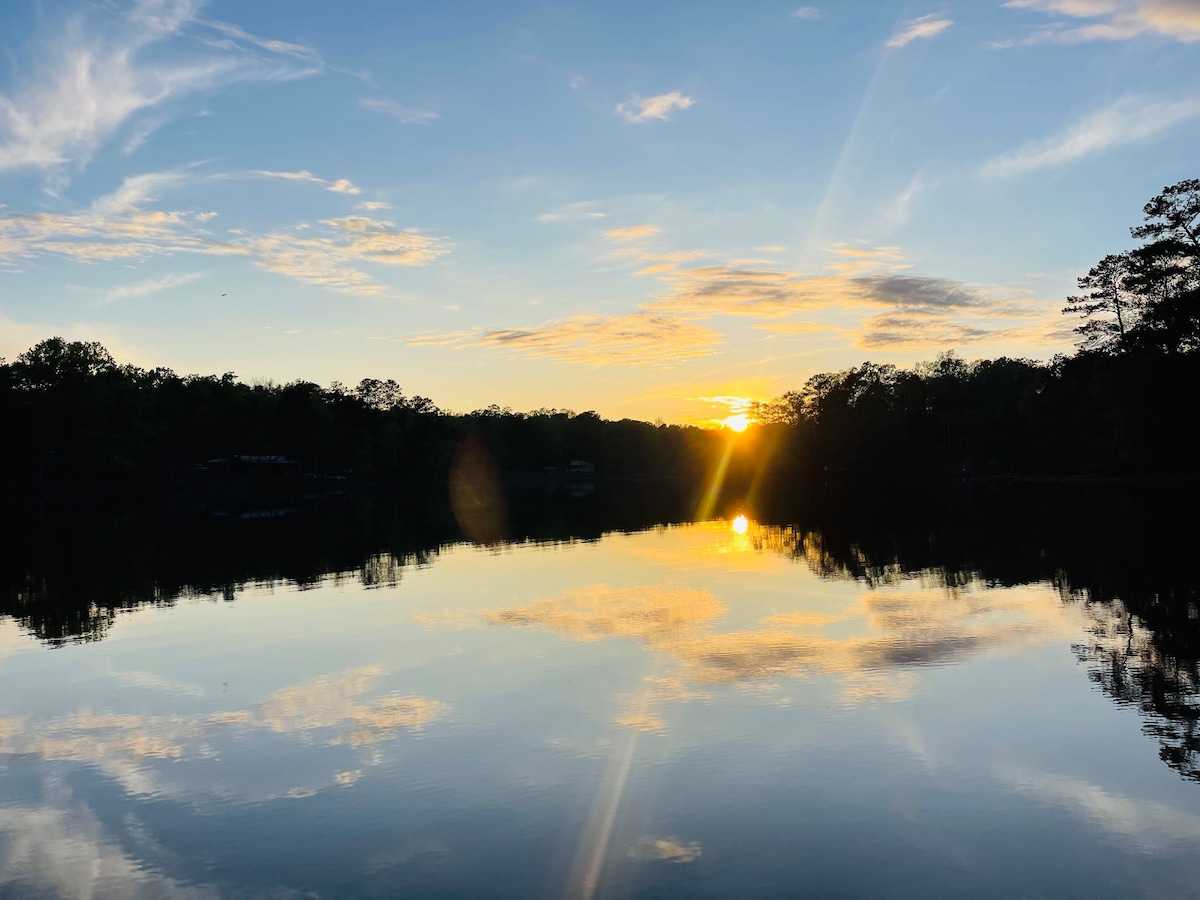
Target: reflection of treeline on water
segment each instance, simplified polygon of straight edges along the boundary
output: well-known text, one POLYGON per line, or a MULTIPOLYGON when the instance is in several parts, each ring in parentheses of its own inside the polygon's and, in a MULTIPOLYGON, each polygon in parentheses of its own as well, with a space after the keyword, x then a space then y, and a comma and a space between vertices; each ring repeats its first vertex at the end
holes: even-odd
MULTIPOLYGON (((744 510, 754 519, 747 536, 761 552, 785 555, 823 578, 856 580, 869 589, 894 586, 907 579, 946 588, 946 603, 956 603, 962 592, 1029 584, 1052 584, 1065 602, 1083 605, 1092 630, 1075 648, 1093 681, 1116 702, 1138 708, 1167 762, 1187 777, 1200 780, 1200 614, 1200 577, 1193 562, 1200 526, 1175 512, 1195 508, 1195 492, 1172 487, 964 484, 933 489, 894 484, 889 490, 842 482, 831 488, 814 485, 789 497, 770 491, 744 510)), ((307 501, 288 514, 269 518, 238 514, 174 517, 141 511, 118 520, 85 511, 26 515, 20 537, 0 549, 0 611, 49 644, 101 639, 122 611, 187 599, 232 600, 249 585, 289 584, 305 588, 346 581, 368 587, 397 586, 409 568, 435 564, 446 547, 464 536, 441 496, 386 493, 307 501)), ((566 490, 513 490, 508 495, 506 532, 510 541, 569 542, 689 520, 696 510, 697 495, 680 487, 612 484, 577 499, 566 490)))
MULTIPOLYGON (((168 606, 185 599, 232 600, 248 586, 292 585, 303 589, 349 581, 368 587, 397 586, 408 568, 432 564, 442 549, 467 537, 440 493, 387 491, 340 496, 319 495, 284 509, 228 508, 176 514, 158 505, 102 507, 64 503, 11 508, 10 538, 0 544, 0 611, 50 645, 103 638, 119 612, 147 606, 168 606)), ((580 503, 566 490, 514 490, 509 494, 502 525, 505 542, 563 542, 596 540, 607 532, 640 530, 689 518, 693 502, 690 495, 671 485, 599 492, 580 503)))
POLYGON ((1190 513, 1200 498, 1195 491, 1170 487, 1083 487, 1076 485, 964 486, 954 491, 866 492, 843 485, 835 492, 815 492, 804 505, 789 513, 779 506, 763 511, 768 520, 791 522, 786 526, 762 526, 752 535, 758 546, 798 560, 820 577, 854 579, 876 588, 916 577, 947 589, 948 603, 959 590, 1047 583, 1058 589, 1064 602, 1083 604, 1090 622, 1088 636, 1075 647, 1091 678, 1114 701, 1139 709, 1147 732, 1159 739, 1161 758, 1188 779, 1200 781, 1200 576, 1194 561, 1200 526, 1190 513))

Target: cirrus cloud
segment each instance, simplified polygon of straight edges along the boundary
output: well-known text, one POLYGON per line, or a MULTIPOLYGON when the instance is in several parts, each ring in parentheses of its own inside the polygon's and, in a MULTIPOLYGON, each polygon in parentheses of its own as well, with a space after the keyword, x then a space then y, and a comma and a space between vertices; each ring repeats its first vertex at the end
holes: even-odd
POLYGON ((892 48, 901 48, 916 40, 933 38, 940 34, 953 25, 953 21, 947 18, 942 18, 932 14, 905 22, 902 28, 885 41, 885 46, 892 48))
POLYGON ((716 332, 682 318, 643 310, 619 316, 580 315, 568 319, 551 321, 531 328, 498 330, 481 334, 475 346, 500 348, 525 354, 593 365, 668 365, 707 354, 722 341, 716 332))
POLYGON ((1010 0, 1004 4, 1005 8, 1027 10, 1060 17, 1058 21, 1036 29, 1022 39, 1001 42, 996 46, 1032 45, 1044 43, 1077 44, 1098 41, 1120 41, 1148 35, 1164 37, 1187 43, 1200 42, 1200 5, 1193 0, 1010 0))
MULTIPOLYGON (((18 260, 51 254, 84 263, 105 260, 139 260, 181 254, 248 256, 263 269, 348 294, 381 295, 388 289, 364 269, 364 265, 423 266, 450 252, 450 243, 410 228, 399 229, 391 222, 358 215, 320 220, 326 234, 309 234, 307 224, 257 235, 233 228, 222 238, 205 227, 214 215, 210 212, 148 209, 155 196, 184 178, 180 173, 154 173, 128 178, 111 194, 98 198, 90 207, 69 213, 0 213, 0 263, 13 264, 18 260)), ((250 174, 329 184, 308 173, 259 173, 250 174)))
POLYGON ((278 81, 303 77, 321 70, 317 53, 299 45, 259 38, 234 25, 197 19, 196 4, 182 0, 165 0, 157 4, 139 3, 123 8, 105 3, 68 21, 38 50, 37 61, 17 69, 23 74, 11 92, 0 94, 0 170, 37 169, 64 181, 70 167, 84 168, 98 148, 139 114, 190 94, 245 81, 278 81))
POLYGON ((159 292, 188 284, 204 277, 204 273, 198 272, 189 272, 185 273, 173 273, 155 278, 148 278, 133 283, 112 288, 105 293, 102 302, 106 305, 121 300, 142 298, 159 292))
POLYGON ((293 171, 254 170, 246 174, 256 177, 322 185, 327 190, 332 192, 353 195, 361 194, 361 190, 348 179, 340 178, 330 181, 317 176, 307 170, 293 171))
POLYGON ((439 114, 432 111, 417 109, 405 106, 394 100, 387 98, 361 98, 358 105, 365 110, 392 117, 402 124, 411 124, 426 125, 439 118, 439 114))
POLYGON ((1115 147, 1148 141, 1190 119, 1200 117, 1200 97, 1177 100, 1152 100, 1144 97, 1126 96, 1106 107, 1088 115, 1059 133, 1042 140, 1030 142, 1009 153, 996 157, 984 164, 981 171, 985 176, 1007 176, 1070 162, 1115 147))

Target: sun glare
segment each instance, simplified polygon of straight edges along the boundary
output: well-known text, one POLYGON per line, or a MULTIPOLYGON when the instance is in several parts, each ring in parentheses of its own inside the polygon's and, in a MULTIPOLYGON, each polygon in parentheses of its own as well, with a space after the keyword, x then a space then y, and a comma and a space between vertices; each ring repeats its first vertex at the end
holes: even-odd
POLYGON ((750 424, 750 418, 748 414, 744 413, 739 413, 727 417, 722 420, 722 425, 736 432, 745 432, 750 424))
POLYGON ((748 519, 743 515, 739 515, 732 521, 732 529, 735 533, 740 535, 745 534, 748 528, 748 519))

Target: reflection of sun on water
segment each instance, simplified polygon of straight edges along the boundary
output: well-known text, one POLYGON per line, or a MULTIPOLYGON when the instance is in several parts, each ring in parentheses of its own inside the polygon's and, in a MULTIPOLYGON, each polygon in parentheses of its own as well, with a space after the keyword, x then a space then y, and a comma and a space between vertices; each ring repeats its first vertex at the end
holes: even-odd
POLYGON ((739 515, 732 521, 732 530, 739 535, 744 535, 748 528, 748 519, 743 515, 739 515))

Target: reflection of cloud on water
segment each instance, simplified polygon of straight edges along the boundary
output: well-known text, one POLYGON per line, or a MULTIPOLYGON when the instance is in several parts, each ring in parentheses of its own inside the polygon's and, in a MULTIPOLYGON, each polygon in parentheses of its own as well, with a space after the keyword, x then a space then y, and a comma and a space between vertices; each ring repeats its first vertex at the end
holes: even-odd
POLYGON ((657 838, 645 837, 638 841, 632 850, 631 855, 638 859, 650 861, 665 861, 677 864, 693 862, 703 854, 700 842, 684 842, 674 837, 657 838))
POLYGON ((639 713, 635 712, 618 717, 615 723, 620 726, 647 733, 660 733, 666 730, 666 725, 661 717, 652 713, 639 713))
POLYGON ((1134 842, 1144 853, 1174 853, 1171 843, 1193 843, 1200 842, 1200 817, 1157 801, 1141 800, 1110 792, 1083 779, 1034 771, 1012 769, 1001 771, 999 776, 1015 790, 1043 803, 1051 803, 1117 837, 1134 842))
MULTIPOLYGON (((229 892, 221 885, 180 880, 166 875, 180 862, 174 853, 154 839, 149 828, 132 813, 127 811, 118 824, 107 823, 57 777, 42 778, 39 806, 14 805, 0 807, 0 893, 3 897, 73 900, 216 900, 221 897, 243 896, 242 892, 229 892)), ((283 887, 260 885, 253 896, 281 900, 298 900, 315 895, 283 887)))
MULTIPOLYGON (((418 731, 445 713, 445 705, 435 700, 393 693, 367 698, 386 671, 370 665, 314 679, 277 691, 254 709, 222 711, 185 716, 165 716, 79 711, 57 719, 33 720, 10 718, 0 719, 0 755, 27 756, 49 761, 85 762, 96 765, 135 794, 164 793, 152 762, 210 759, 216 754, 211 742, 221 737, 237 739, 242 733, 258 729, 286 735, 303 735, 306 740, 329 746, 365 747, 392 738, 401 730, 418 731)), ((330 782, 348 786, 362 774, 359 770, 351 780, 349 772, 328 775, 330 782)), ((271 796, 297 796, 296 791, 311 793, 316 789, 304 785, 282 789, 271 796)))
POLYGON ((418 730, 439 716, 446 709, 442 703, 428 699, 390 694, 365 704, 356 700, 372 687, 374 680, 386 673, 378 666, 368 666, 331 676, 323 676, 277 692, 264 702, 250 721, 275 731, 285 733, 323 729, 339 729, 340 733, 330 743, 368 744, 391 737, 400 729, 418 730))
POLYGON ((770 616, 761 620, 761 624, 774 627, 789 628, 812 628, 824 626, 844 619, 845 617, 840 617, 812 610, 799 610, 770 616))
POLYGON ((23 632, 16 622, 8 618, 0 619, 0 666, 1 668, 5 657, 17 653, 35 651, 38 647, 37 643, 27 634, 23 632))
POLYGON ((20 806, 0 807, 0 887, 5 896, 50 897, 95 900, 110 898, 168 898, 172 900, 215 900, 222 892, 211 886, 185 884, 149 869, 143 860, 133 858, 106 834, 105 828, 87 806, 77 801, 64 788, 47 779, 44 792, 46 805, 36 807, 20 806))
POLYGON ((168 679, 150 672, 135 670, 127 670, 112 673, 111 677, 123 686, 143 688, 150 690, 183 694, 198 697, 204 696, 205 692, 201 687, 187 682, 173 679, 168 679))
POLYGON ((714 627, 727 608, 707 591, 657 587, 615 588, 599 585, 568 590, 556 597, 488 614, 491 623, 544 628, 577 640, 630 637, 679 664, 678 678, 694 684, 738 683, 814 675, 841 675, 847 699, 899 699, 910 695, 915 685, 914 668, 950 664, 979 653, 1015 649, 1077 633, 1076 612, 1062 604, 1057 592, 1042 588, 887 590, 871 591, 835 613, 796 610, 763 618, 755 628, 719 632, 714 627), (849 634, 830 635, 828 626, 836 623, 849 634))
POLYGON ((447 630, 465 630, 483 627, 487 623, 480 614, 461 610, 418 610, 411 614, 412 620, 428 628, 447 630))
POLYGON ((526 606, 488 613, 487 620, 495 624, 518 626, 531 625, 562 633, 582 642, 614 637, 635 637, 653 646, 668 642, 693 629, 710 623, 725 613, 726 608, 707 591, 656 586, 612 587, 601 584, 566 591, 552 599, 537 601, 526 606))

